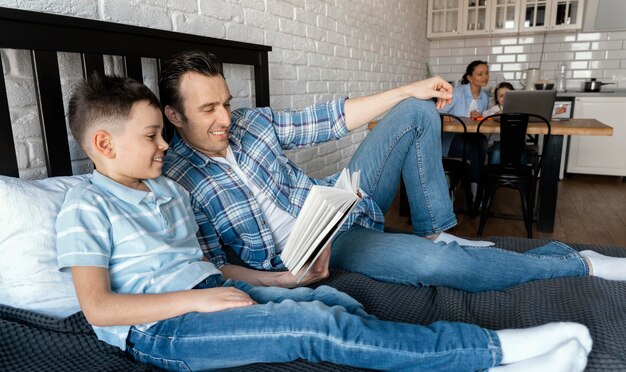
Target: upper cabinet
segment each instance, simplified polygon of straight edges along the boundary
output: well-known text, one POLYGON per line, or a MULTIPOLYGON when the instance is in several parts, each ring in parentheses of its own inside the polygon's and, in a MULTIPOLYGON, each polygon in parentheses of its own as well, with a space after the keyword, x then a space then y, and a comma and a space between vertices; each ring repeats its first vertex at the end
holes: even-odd
POLYGON ((582 19, 584 0, 429 0, 428 37, 430 38, 528 32, 580 29, 582 25, 582 19))
POLYGON ((461 0, 464 2, 462 27, 463 35, 478 35, 486 33, 489 29, 490 9, 487 4, 487 0, 461 0))
POLYGON ((521 13, 521 21, 520 32, 533 31, 575 30, 581 28, 584 6, 584 0, 522 0, 521 13))
POLYGON ((491 13, 490 32, 495 33, 506 33, 517 32, 519 29, 520 21, 519 0, 497 0, 495 1, 491 0, 491 13))
POLYGON ((463 11, 461 7, 461 2, 465 0, 429 0, 428 7, 428 28, 427 37, 434 37, 457 36, 461 36, 461 23, 463 19, 463 11))

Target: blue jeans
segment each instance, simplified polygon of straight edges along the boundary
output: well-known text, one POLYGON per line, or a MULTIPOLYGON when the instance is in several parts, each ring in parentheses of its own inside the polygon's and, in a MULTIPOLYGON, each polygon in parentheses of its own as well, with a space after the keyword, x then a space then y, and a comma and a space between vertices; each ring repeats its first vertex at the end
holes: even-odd
POLYGON ((457 223, 448 191, 448 187, 441 159, 441 130, 439 113, 436 111, 434 102, 414 99, 408 99, 401 102, 389 112, 367 136, 355 152, 347 167, 352 171, 360 170, 361 188, 374 199, 384 213, 389 209, 398 189, 401 177, 406 187, 411 213, 411 220, 414 231, 421 236, 429 235, 441 232, 453 227, 457 223))
MULTIPOLYGON (((414 371, 453 370, 475 370, 486 369, 499 364, 502 356, 499 340, 496 333, 470 324, 439 321, 428 326, 382 321, 366 314, 361 305, 349 296, 329 287, 288 289, 271 287, 254 287, 244 282, 227 280, 224 285, 238 288, 248 293, 258 304, 252 306, 208 313, 190 313, 159 322, 143 332, 132 327, 128 339, 128 350, 136 360, 170 370, 188 371, 231 367, 260 362, 285 362, 302 359, 314 362, 325 361, 358 367, 382 370, 414 371)), ((221 285, 219 281, 208 286, 221 285)))
POLYGON ((348 167, 352 170, 361 170, 361 188, 372 197, 384 212, 388 210, 399 186, 401 174, 406 186, 411 212, 412 223, 415 234, 395 234, 369 230, 356 225, 339 235, 332 244, 330 267, 340 268, 366 275, 383 281, 416 285, 441 285, 472 292, 503 289, 532 280, 572 276, 588 276, 589 269, 586 261, 576 251, 562 243, 551 243, 523 254, 490 247, 462 247, 455 243, 447 244, 437 244, 420 237, 444 231, 456 224, 441 161, 440 119, 433 102, 414 99, 408 99, 395 106, 366 138, 355 153, 348 167))

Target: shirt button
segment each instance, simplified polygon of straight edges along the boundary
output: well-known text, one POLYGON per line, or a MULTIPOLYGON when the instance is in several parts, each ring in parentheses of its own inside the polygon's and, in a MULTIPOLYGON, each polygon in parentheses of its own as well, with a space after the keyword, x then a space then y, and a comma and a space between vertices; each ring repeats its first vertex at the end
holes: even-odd
POLYGON ((251 197, 255 196, 254 195, 252 191, 249 191, 249 196, 251 197))
POLYGON ((263 220, 260 221, 261 225, 265 225, 265 221, 263 220))
POLYGON ((275 255, 274 253, 270 253, 269 256, 270 259, 272 259, 276 256, 275 255))

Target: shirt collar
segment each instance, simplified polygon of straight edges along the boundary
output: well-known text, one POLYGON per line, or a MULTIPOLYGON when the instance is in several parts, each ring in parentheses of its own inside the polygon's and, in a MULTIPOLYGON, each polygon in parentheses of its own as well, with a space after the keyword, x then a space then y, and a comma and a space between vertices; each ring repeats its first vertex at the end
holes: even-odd
MULTIPOLYGON (((95 170, 93 172, 93 176, 90 180, 91 183, 105 190, 120 199, 130 204, 138 204, 152 193, 134 189, 121 184, 95 170)), ((172 200, 173 196, 166 187, 162 187, 159 183, 152 179, 143 180, 145 181, 157 199, 162 199, 166 201, 172 200)))

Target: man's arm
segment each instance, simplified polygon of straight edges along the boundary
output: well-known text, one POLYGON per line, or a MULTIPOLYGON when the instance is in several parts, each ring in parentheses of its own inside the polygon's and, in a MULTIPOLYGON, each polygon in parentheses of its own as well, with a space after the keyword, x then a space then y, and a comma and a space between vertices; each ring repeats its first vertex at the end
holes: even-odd
POLYGON ((359 128, 389 110, 401 101, 407 98, 414 97, 420 99, 426 99, 437 98, 437 108, 440 109, 451 102, 452 94, 452 86, 446 81, 440 77, 434 77, 369 96, 347 99, 344 106, 346 126, 349 131, 359 128))
POLYGON ((289 271, 273 272, 249 269, 244 267, 230 264, 224 265, 220 269, 225 277, 235 280, 245 281, 253 285, 262 286, 275 286, 279 287, 292 288, 300 286, 305 286, 323 279, 327 278, 329 274, 330 246, 328 246, 320 255, 318 259, 310 270, 298 284, 296 281, 298 276, 292 275, 289 271))
POLYGON ((190 312, 212 312, 237 307, 251 306, 255 303, 246 293, 231 287, 224 287, 179 291, 160 294, 119 294, 111 292, 108 270, 104 268, 92 266, 73 266, 72 273, 75 288, 82 311, 90 324, 98 326, 132 325, 152 322, 170 318, 190 312))

